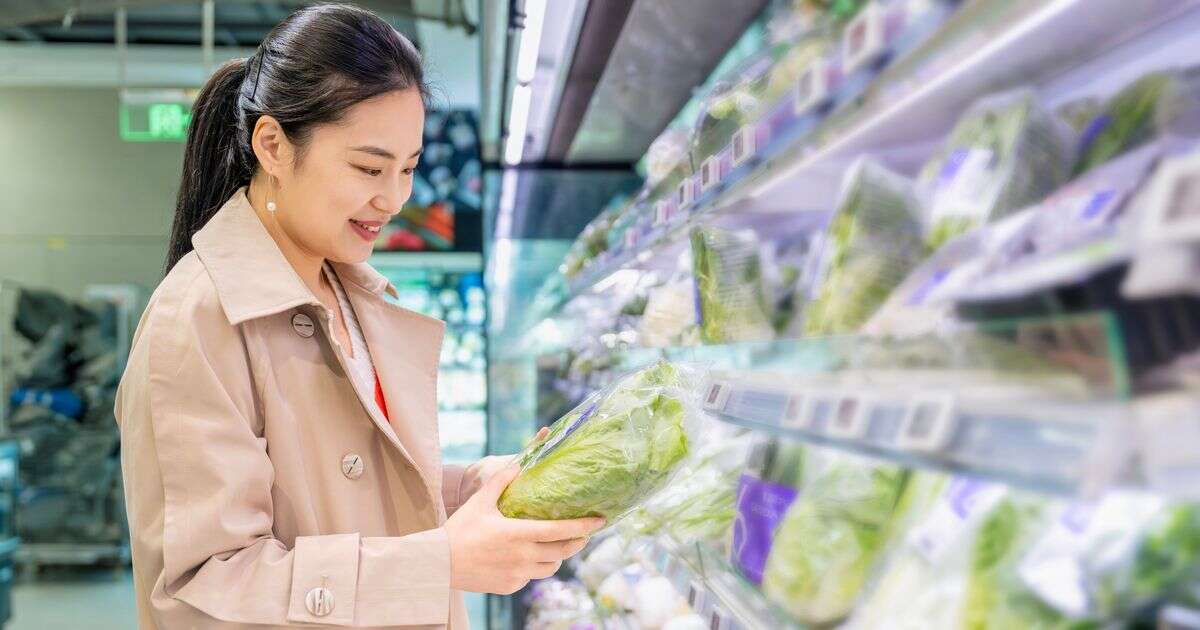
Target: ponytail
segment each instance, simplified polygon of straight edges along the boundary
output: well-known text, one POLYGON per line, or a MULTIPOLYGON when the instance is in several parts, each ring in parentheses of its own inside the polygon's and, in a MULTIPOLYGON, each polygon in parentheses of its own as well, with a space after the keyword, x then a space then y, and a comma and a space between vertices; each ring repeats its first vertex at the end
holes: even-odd
POLYGON ((239 188, 248 184, 252 175, 254 162, 246 135, 239 99, 247 65, 245 59, 235 59, 221 66, 209 79, 200 92, 193 106, 186 144, 181 181, 177 196, 175 216, 169 244, 165 270, 169 272, 179 260, 192 250, 191 238, 239 188))

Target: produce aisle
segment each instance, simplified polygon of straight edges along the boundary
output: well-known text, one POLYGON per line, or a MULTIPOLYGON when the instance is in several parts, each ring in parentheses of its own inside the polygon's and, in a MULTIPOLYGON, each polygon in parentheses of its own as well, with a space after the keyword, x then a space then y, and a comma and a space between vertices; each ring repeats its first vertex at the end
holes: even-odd
POLYGON ((590 223, 536 294, 505 297, 526 304, 528 327, 491 363, 491 394, 536 418, 523 433, 554 424, 549 437, 528 447, 525 482, 501 500, 505 513, 551 517, 601 512, 612 525, 560 574, 493 606, 492 620, 532 629, 769 629, 837 626, 851 629, 1200 628, 1200 165, 1200 4, 1183 0, 914 0, 813 2, 771 2, 641 160, 646 183, 633 194, 616 196, 590 223))

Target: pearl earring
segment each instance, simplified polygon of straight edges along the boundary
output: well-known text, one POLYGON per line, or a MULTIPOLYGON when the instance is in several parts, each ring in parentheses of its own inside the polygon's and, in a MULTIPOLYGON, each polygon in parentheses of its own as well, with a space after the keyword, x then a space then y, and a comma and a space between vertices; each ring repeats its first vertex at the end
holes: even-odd
MULTIPOLYGON (((274 200, 268 200, 267 205, 266 203, 266 208, 268 212, 273 213, 277 210, 277 206, 274 200)), ((274 177, 271 175, 270 180, 273 185, 274 182, 274 177)))

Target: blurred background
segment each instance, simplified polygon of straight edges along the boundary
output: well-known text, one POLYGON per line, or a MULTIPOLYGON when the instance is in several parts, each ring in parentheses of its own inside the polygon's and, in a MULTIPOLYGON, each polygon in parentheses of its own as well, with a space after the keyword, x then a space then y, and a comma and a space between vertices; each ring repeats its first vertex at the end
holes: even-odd
MULTIPOLYGON (((447 321, 438 391, 442 447, 448 463, 519 451, 540 427, 629 384, 621 376, 664 359, 697 370, 685 389, 695 401, 692 455, 656 495, 620 520, 559 574, 510 597, 468 597, 475 628, 705 630, 820 627, 933 629, 1200 628, 1200 63, 1200 1, 1173 0, 360 0, 417 44, 435 88, 411 202, 381 233, 371 262, 397 286, 400 305, 447 321)), ((136 625, 113 398, 136 323, 162 272, 192 101, 209 73, 227 59, 251 56, 270 28, 305 2, 244 0, 11 0, 0 2, 0 623, 9 628, 132 628, 136 625)))

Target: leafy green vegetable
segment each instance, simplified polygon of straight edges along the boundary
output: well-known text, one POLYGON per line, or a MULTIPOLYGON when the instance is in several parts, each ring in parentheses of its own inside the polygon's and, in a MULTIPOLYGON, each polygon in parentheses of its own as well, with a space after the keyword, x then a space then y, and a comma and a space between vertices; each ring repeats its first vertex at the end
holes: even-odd
POLYGON ((1045 197, 1066 179, 1068 166, 1066 134, 1053 116, 1040 108, 1031 92, 988 96, 972 107, 958 122, 938 154, 926 164, 920 177, 922 187, 930 192, 930 226, 926 241, 929 250, 934 251, 948 240, 976 226, 1008 215, 1045 197))
POLYGON ((713 227, 696 227, 691 234, 693 266, 699 308, 701 337, 707 344, 770 339, 774 333, 771 313, 764 284, 758 241, 752 232, 733 232, 713 227))
POLYGON ((683 377, 673 365, 662 362, 624 378, 608 389, 593 396, 555 423, 544 440, 530 445, 520 456, 521 472, 501 496, 497 507, 508 517, 553 520, 593 516, 602 516, 612 521, 626 513, 660 488, 689 450, 689 441, 684 426, 685 407, 680 393, 683 377))
POLYGON ((903 469, 891 466, 874 466, 855 462, 842 461, 834 463, 813 481, 790 508, 779 526, 767 560, 762 583, 767 595, 802 621, 810 623, 828 623, 844 617, 851 609, 888 537, 908 475, 903 469))
POLYGON ((1148 74, 1122 90, 1106 103, 1103 109, 1092 121, 1083 138, 1084 144, 1079 158, 1074 167, 1074 174, 1080 174, 1150 139, 1155 134, 1155 114, 1161 101, 1171 87, 1172 77, 1168 72, 1148 74))
POLYGON ((854 332, 871 316, 922 257, 920 227, 915 217, 916 202, 907 180, 870 161, 861 161, 848 173, 845 192, 828 230, 825 245, 826 267, 818 279, 813 299, 807 306, 804 314, 806 335, 815 336, 854 332))

